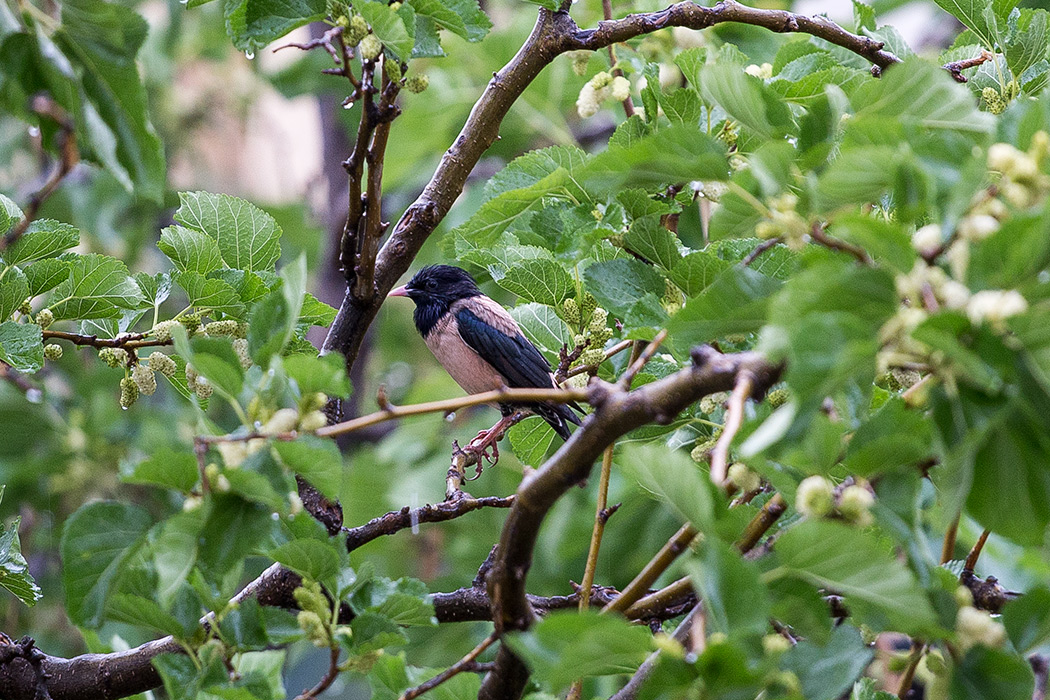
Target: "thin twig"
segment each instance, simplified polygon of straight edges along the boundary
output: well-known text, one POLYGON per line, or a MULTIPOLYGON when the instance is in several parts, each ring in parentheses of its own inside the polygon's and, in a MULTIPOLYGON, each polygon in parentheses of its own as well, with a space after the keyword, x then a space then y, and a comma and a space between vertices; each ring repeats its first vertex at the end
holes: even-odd
POLYGON ((947 63, 942 66, 943 69, 948 71, 954 80, 960 83, 965 83, 969 80, 962 75, 962 71, 968 69, 976 67, 986 62, 995 58, 995 54, 983 49, 979 56, 971 58, 947 63))
POLYGON ((711 463, 710 478, 718 486, 724 488, 732 488, 732 484, 727 484, 729 447, 732 441, 742 424, 745 404, 752 392, 755 381, 754 376, 749 372, 745 371, 740 373, 728 402, 723 429, 711 453, 711 463))
POLYGON ((900 681, 897 694, 898 698, 902 700, 906 697, 912 685, 916 671, 925 651, 925 644, 915 639, 912 643, 911 652, 908 658, 908 662, 900 681))
POLYGON ((969 553, 964 563, 964 571, 974 572, 976 569, 977 562, 990 533, 990 530, 985 529, 969 553))
POLYGON ((40 394, 40 390, 23 374, 19 372, 6 362, 0 361, 0 379, 8 382, 22 393, 31 399, 40 394))
POLYGON ((945 564, 952 560, 954 552, 960 519, 960 515, 957 514, 948 528, 943 539, 940 564, 945 564))
POLYGON ((314 38, 305 43, 289 43, 272 49, 274 53, 283 49, 290 48, 296 48, 306 51, 310 50, 314 48, 322 47, 329 53, 336 65, 342 65, 340 51, 332 44, 336 37, 341 37, 344 30, 344 26, 338 25, 329 29, 320 37, 314 38))
POLYGON ((476 658, 493 644, 499 637, 494 631, 459 661, 452 666, 418 686, 406 691, 400 696, 399 700, 412 700, 422 695, 428 691, 440 685, 459 673, 471 670, 472 665, 476 658))
POLYGON ((392 405, 388 408, 377 412, 321 428, 316 431, 317 436, 331 437, 355 431, 383 422, 405 417, 437 412, 449 412, 472 406, 493 403, 528 403, 541 401, 559 403, 588 402, 591 394, 588 389, 570 389, 553 388, 549 389, 502 389, 456 398, 403 406, 392 405))
MULTIPOLYGON (((605 351, 603 362, 631 347, 635 341, 629 339, 620 342, 605 351)), ((580 374, 596 372, 599 365, 582 365, 577 367, 570 369, 564 375, 566 379, 576 376, 580 374)))
POLYGON ((620 385, 625 388, 629 388, 634 378, 643 367, 649 362, 668 335, 667 330, 662 328, 636 359, 631 364, 621 377, 619 381, 620 385))
POLYGON ((690 576, 685 576, 657 591, 644 596, 624 611, 625 616, 631 619, 643 619, 649 616, 651 611, 665 607, 691 594, 693 590, 690 576))
POLYGON ((96 335, 88 335, 47 329, 42 331, 42 335, 45 340, 64 340, 78 346, 88 346, 96 348, 120 348, 132 350, 145 347, 156 347, 173 345, 173 340, 169 339, 161 341, 154 338, 149 338, 147 333, 125 333, 110 339, 100 338, 96 335))
POLYGON ((624 612, 647 593, 650 587, 656 580, 688 547, 699 532, 691 525, 687 524, 681 527, 663 546, 624 589, 618 597, 604 608, 602 612, 624 612))
POLYGON ((26 231, 36 216, 40 208, 79 161, 79 153, 76 140, 75 125, 63 108, 47 95, 42 94, 34 97, 31 102, 30 109, 39 116, 49 118, 58 123, 60 130, 56 136, 56 142, 60 151, 60 159, 55 169, 39 190, 32 195, 24 210, 23 217, 0 241, 0 251, 14 244, 26 231))
MULTIPOLYGON (((600 546, 608 516, 607 509, 607 500, 614 448, 614 444, 605 449, 599 480, 595 520, 583 577, 581 584, 579 610, 586 610, 590 604, 591 589, 593 585, 600 546)), ((578 680, 573 683, 567 696, 567 700, 578 700, 582 690, 582 681, 578 680)))
POLYGON ((783 497, 778 492, 760 509, 748 524, 736 543, 737 549, 743 554, 749 552, 776 521, 787 509, 787 505, 783 497))
MULTIPOLYGON (((634 674, 626 685, 610 698, 610 700, 635 700, 642 686, 656 667, 660 657, 663 652, 658 650, 649 655, 634 674)), ((702 605, 696 604, 689 613, 678 625, 672 634, 672 638, 684 645, 688 642, 693 631, 694 625, 698 617, 702 616, 702 605)))
POLYGON ((783 241, 782 237, 775 237, 764 241, 756 246, 741 262, 741 266, 746 267, 750 266, 754 261, 764 253, 783 241))
POLYGON ((475 498, 467 496, 434 504, 429 504, 413 509, 407 506, 371 520, 363 525, 351 528, 342 528, 346 535, 346 546, 348 551, 354 551, 365 544, 383 536, 390 535, 405 529, 412 528, 422 523, 441 522, 457 518, 470 512, 483 508, 509 508, 513 503, 515 497, 511 495, 506 497, 489 497, 475 498))
POLYGON ((329 667, 324 675, 314 687, 301 693, 295 700, 309 700, 318 696, 330 687, 337 677, 339 673, 338 660, 340 652, 340 648, 337 644, 330 649, 330 658, 329 667))
MULTIPOLYGON (((607 49, 613 77, 624 76, 623 71, 617 65, 617 60, 614 45, 610 43, 607 49)), ((625 115, 629 120, 635 114, 635 110, 632 98, 629 94, 622 102, 625 115)), ((613 19, 612 6, 611 0, 602 0, 603 17, 605 21, 609 21, 613 19)))
POLYGON ((819 244, 830 249, 835 250, 851 255, 864 265, 871 265, 872 261, 870 257, 864 249, 860 247, 837 238, 832 237, 827 235, 821 223, 818 222, 813 224, 810 231, 810 237, 819 244))

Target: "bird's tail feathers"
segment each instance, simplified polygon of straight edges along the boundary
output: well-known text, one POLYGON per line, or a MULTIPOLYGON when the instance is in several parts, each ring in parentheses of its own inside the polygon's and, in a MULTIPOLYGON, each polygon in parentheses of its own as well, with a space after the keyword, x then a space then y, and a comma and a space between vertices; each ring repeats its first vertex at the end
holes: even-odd
POLYGON ((538 404, 530 408, 547 422, 563 440, 567 440, 571 434, 568 425, 570 423, 577 425, 581 425, 580 419, 572 409, 565 405, 559 404, 538 404))

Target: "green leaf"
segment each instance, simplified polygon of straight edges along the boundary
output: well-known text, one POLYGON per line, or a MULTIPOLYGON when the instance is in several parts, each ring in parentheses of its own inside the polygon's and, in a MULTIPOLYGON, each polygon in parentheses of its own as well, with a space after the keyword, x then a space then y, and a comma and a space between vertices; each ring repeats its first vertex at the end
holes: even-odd
POLYGON ((561 265, 554 261, 540 258, 522 260, 512 267, 506 268, 490 266, 494 281, 503 288, 529 302, 535 302, 552 306, 559 304, 568 296, 575 292, 575 284, 573 280, 561 265))
POLYGON ((80 235, 79 230, 73 226, 48 219, 32 221, 26 231, 15 243, 4 251, 2 257, 4 261, 10 264, 21 264, 55 256, 78 245, 80 235))
POLYGON ((177 270, 181 272, 189 271, 204 275, 223 266, 223 262, 216 240, 201 232, 175 225, 165 228, 162 232, 158 247, 171 259, 177 270))
POLYGON ((17 267, 12 266, 0 271, 0 319, 7 319, 18 309, 29 296, 29 285, 25 274, 17 267))
POLYGON ((407 638, 398 625, 387 617, 378 613, 369 611, 364 611, 354 616, 350 624, 352 632, 350 651, 357 656, 391 646, 399 646, 408 642, 407 638))
POLYGON ((666 95, 663 95, 660 104, 671 123, 682 123, 692 125, 698 124, 703 113, 703 107, 698 96, 691 88, 679 88, 666 95))
POLYGON ((6 234, 10 229, 24 217, 23 213, 16 203, 7 196, 0 194, 0 235, 6 234))
POLYGON ((530 151, 516 158, 489 180, 484 187, 487 198, 495 197, 506 192, 532 187, 560 169, 564 169, 569 176, 567 183, 567 190, 573 198, 579 201, 585 201, 591 198, 578 182, 578 178, 588 159, 586 152, 579 148, 571 146, 554 146, 546 148, 530 151))
POLYGON ((500 234, 517 219, 547 196, 566 196, 572 180, 568 171, 564 168, 559 168, 529 186, 503 192, 482 205, 476 213, 452 232, 453 239, 468 241, 471 245, 484 248, 493 245, 499 238, 500 234))
POLYGON ((744 560, 738 551, 714 537, 704 539, 698 558, 691 561, 688 566, 693 584, 704 603, 709 630, 730 636, 763 635, 769 626, 770 604, 769 592, 759 577, 759 569, 754 563, 744 560))
POLYGON ((910 633, 928 631, 937 623, 934 613, 915 576, 894 556, 892 551, 881 545, 874 535, 842 524, 829 521, 805 521, 784 533, 776 543, 782 574, 806 581, 812 585, 843 594, 847 604, 858 618, 876 629, 891 629, 910 633))
POLYGON ((672 318, 668 329, 671 336, 682 346, 705 343, 725 334, 749 332, 757 330, 762 326, 766 318, 766 311, 770 298, 781 286, 781 282, 748 268, 735 266, 724 271, 698 296, 688 300, 684 308, 672 318))
POLYGON ((235 290, 226 282, 220 279, 206 278, 196 272, 181 272, 174 275, 174 281, 185 290, 191 306, 200 309, 208 309, 237 318, 244 318, 245 308, 235 290))
POLYGON ((697 530, 706 530, 713 524, 715 517, 715 505, 710 479, 703 474, 697 464, 682 450, 668 450, 666 446, 651 444, 631 444, 626 446, 616 459, 641 487, 659 500, 669 504, 682 519, 691 523, 697 530))
POLYGON ((982 646, 977 646, 969 650, 955 669, 953 675, 950 696, 954 700, 1029 700, 1033 697, 1034 681, 1032 670, 1028 662, 1018 654, 982 646))
POLYGON ((1035 10, 1026 8, 1022 10, 1016 10, 1010 14, 1008 22, 1008 32, 1005 42, 1004 51, 1007 63, 1014 76, 1020 76, 1027 70, 1047 57, 1048 24, 1046 11, 1041 9, 1035 10))
POLYGON ((634 139, 610 139, 608 150, 595 156, 583 170, 582 177, 612 190, 628 187, 652 187, 693 180, 726 180, 729 174, 724 145, 709 136, 696 125, 677 124, 659 130, 654 134, 634 139))
POLYGON ((233 494, 212 494, 206 505, 206 518, 198 542, 198 559, 200 568, 210 583, 219 585, 221 595, 231 592, 240 581, 245 557, 257 550, 259 543, 268 541, 274 523, 271 509, 233 494), (245 537, 243 533, 252 533, 252 537, 245 537))
POLYGON ((303 304, 299 314, 298 323, 316 326, 327 327, 331 325, 337 315, 337 310, 331 306, 319 300, 311 294, 307 293, 303 295, 303 304))
POLYGON ((192 452, 182 452, 170 449, 161 449, 154 452, 151 456, 139 463, 128 473, 122 475, 122 480, 127 483, 161 486, 188 493, 198 481, 199 473, 196 457, 192 452))
POLYGON ((95 254, 78 256, 72 263, 69 278, 55 288, 50 306, 55 319, 86 319, 113 318, 121 315, 121 309, 137 309, 144 301, 141 291, 123 263, 117 259, 95 254))
POLYGON ((72 0, 62 4, 61 24, 53 37, 79 78, 80 102, 78 131, 85 132, 94 157, 128 189, 145 198, 159 203, 163 196, 166 172, 163 146, 149 121, 145 86, 139 76, 136 56, 145 39, 148 27, 144 19, 129 8, 118 4, 93 0, 72 0))
POLYGON ((184 639, 189 636, 175 616, 161 608, 155 601, 136 595, 124 593, 113 595, 107 603, 107 618, 114 621, 155 629, 164 634, 172 635, 177 638, 184 639))
POLYGON ((175 222, 207 234, 216 240, 222 259, 228 267, 241 270, 256 271, 271 271, 280 256, 279 240, 282 230, 273 217, 247 201, 226 195, 201 192, 179 192, 181 206, 174 214, 175 222))
POLYGON ((29 296, 33 297, 51 290, 69 277, 72 265, 70 261, 50 258, 36 262, 23 269, 29 286, 29 296))
POLYGON ((233 348, 231 339, 223 337, 195 337, 190 342, 191 353, 182 352, 188 362, 205 378, 230 399, 236 399, 243 389, 244 372, 239 359, 233 348))
MULTIPOLYGON (((20 523, 20 518, 15 517, 8 528, 0 524, 0 585, 14 595, 26 605, 31 607, 43 597, 41 589, 37 585, 29 571, 27 563, 21 552, 18 528, 20 523)), ((0 486, 0 497, 3 491, 0 486)))
POLYGON ((435 24, 473 42, 479 41, 486 36, 491 26, 491 22, 479 6, 476 0, 409 0, 417 15, 431 18, 435 24))
POLYGON ((384 2, 366 1, 355 3, 354 7, 365 19, 386 48, 390 49, 396 56, 406 62, 410 57, 414 43, 413 36, 415 25, 407 26, 405 21, 401 14, 384 2))
POLYGON ((296 28, 324 18, 326 7, 324 0, 226 0, 224 7, 227 31, 235 47, 250 54, 257 51, 296 28))
POLYGON ((5 321, 0 324, 0 360, 7 363, 20 372, 33 373, 39 370, 43 365, 44 359, 41 327, 33 324, 21 324, 14 321, 5 321))
POLYGON ((677 262, 670 271, 670 279, 688 296, 692 297, 701 294, 722 272, 731 267, 731 263, 708 251, 695 251, 687 255, 677 262))
POLYGON ((286 266, 281 273, 282 284, 280 288, 272 292, 260 302, 254 306, 250 315, 248 337, 250 357, 261 366, 267 366, 271 357, 281 352, 288 344, 295 333, 297 321, 305 293, 306 273, 305 256, 300 255, 296 261, 286 266))
POLYGON ((537 679, 557 690, 563 689, 579 678, 633 673, 654 648, 651 633, 643 627, 631 624, 621 617, 614 615, 599 615, 597 611, 574 612, 556 611, 544 618, 528 632, 507 634, 504 641, 512 651, 524 660, 537 679))
POLYGON ((509 438, 514 455, 524 464, 537 468, 542 464, 555 436, 553 429, 541 418, 533 416, 513 426, 508 433, 509 438))
POLYGON ((327 497, 334 500, 338 497, 342 483, 342 458, 338 448, 333 441, 311 436, 303 436, 294 441, 282 441, 275 443, 274 447, 284 464, 293 471, 300 474, 327 497))
POLYGON ((865 645, 857 628, 847 623, 834 629, 826 646, 820 646, 810 641, 802 641, 790 649, 781 660, 782 667, 795 673, 801 685, 801 696, 809 700, 835 700, 851 687, 873 658, 874 650, 865 645))
MULTIPOLYGON (((225 642, 238 649, 257 649, 270 643, 261 607, 255 598, 246 598, 226 613, 220 624, 221 635, 225 642)), ((266 659, 263 655, 276 653, 272 651, 242 654, 238 670, 242 672, 260 668, 258 661, 266 659), (255 663, 245 664, 246 657, 253 659, 255 663)), ((280 679, 280 670, 283 664, 283 652, 276 652, 281 655, 277 658, 270 657, 275 664, 279 683, 280 679)))
POLYGON ((735 120, 765 138, 773 138, 794 132, 795 126, 790 110, 780 97, 760 79, 746 74, 738 66, 712 64, 704 67, 700 72, 700 86, 706 100, 720 106, 735 120))
POLYGON ((283 364, 287 373, 298 385, 302 397, 317 392, 322 392, 330 396, 346 397, 350 395, 351 388, 346 375, 345 364, 341 355, 335 354, 318 357, 302 354, 296 354, 283 359, 283 364))
POLYGON ((169 608, 177 592, 186 580, 197 561, 198 541, 204 526, 204 521, 199 510, 195 510, 176 514, 154 528, 150 536, 151 541, 150 546, 157 575, 157 599, 165 608, 169 608))
POLYGON ((379 605, 371 609, 401 626, 433 626, 437 624, 433 604, 418 596, 407 593, 395 592, 390 595, 379 605))
POLYGON ((1013 646, 1022 654, 1026 654, 1035 648, 1044 644, 1050 637, 1050 589, 1044 584, 1025 592, 1023 596, 1009 603, 1004 610, 1002 620, 1013 646))
POLYGON ((818 205, 826 209, 834 209, 844 205, 877 202, 892 185, 892 176, 900 159, 894 149, 886 146, 865 146, 848 149, 835 159, 819 178, 817 185, 818 205))
POLYGON ((312 539, 295 539, 268 551, 267 556, 304 577, 322 583, 329 587, 329 582, 334 580, 340 569, 339 557, 333 549, 333 544, 312 539))
POLYGON ((634 219, 623 241, 628 249, 667 270, 672 269, 682 258, 675 235, 661 224, 658 215, 634 219))
POLYGON ((932 440, 931 427, 928 420, 919 412, 909 410, 903 400, 891 399, 857 430, 850 440, 846 457, 842 462, 848 473, 863 476, 890 471, 900 466, 916 464, 921 460, 930 456, 932 440))
POLYGON ((569 328, 565 323, 550 306, 536 303, 528 303, 519 305, 510 310, 510 314, 518 324, 526 338, 540 350, 551 364, 557 363, 561 349, 572 342, 572 334, 569 328))
POLYGON ((66 608, 70 618, 75 624, 96 629, 101 623, 105 606, 114 585, 121 574, 123 565, 143 541, 152 519, 147 511, 135 505, 105 501, 97 501, 83 506, 71 515, 64 525, 60 546, 63 567, 62 580, 66 598, 66 608))
POLYGON ((615 259, 589 265, 584 273, 585 286, 595 297, 603 308, 614 314, 627 314, 638 299, 649 293, 661 297, 667 289, 664 278, 651 266, 634 259, 615 259))
POLYGON ((944 10, 954 16, 980 39, 986 49, 992 51, 996 50, 996 40, 997 34, 994 22, 994 16, 990 11, 992 6, 990 0, 935 0, 936 4, 944 10))

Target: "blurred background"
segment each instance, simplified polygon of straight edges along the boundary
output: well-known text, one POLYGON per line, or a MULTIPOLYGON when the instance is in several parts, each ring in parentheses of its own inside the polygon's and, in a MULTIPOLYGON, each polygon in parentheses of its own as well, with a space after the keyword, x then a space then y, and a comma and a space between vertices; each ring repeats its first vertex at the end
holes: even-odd
MULTIPOLYGON (((128 1, 151 25, 139 62, 149 92, 151 117, 168 153, 168 193, 163 206, 135 199, 104 171, 81 163, 39 214, 81 228, 81 252, 102 252, 121 258, 132 271, 158 272, 166 262, 155 246, 162 228, 170 223, 179 190, 205 190, 245 197, 276 217, 284 231, 282 246, 286 260, 305 252, 312 275, 310 291, 337 307, 343 289, 332 251, 345 218, 347 185, 343 167, 359 117, 359 107, 344 110, 345 80, 320 73, 332 63, 326 52, 274 47, 324 31, 324 25, 303 29, 252 57, 235 51, 226 35, 220 2, 189 9, 177 0, 128 1)), ((49 654, 72 655, 100 645, 119 648, 144 642, 140 632, 112 623, 88 641, 67 620, 62 609, 58 544, 64 519, 86 500, 108 498, 132 500, 164 513, 178 504, 159 502, 158 491, 121 483, 121 470, 160 448, 191 442, 193 427, 177 394, 167 390, 145 398, 126 413, 117 406, 118 374, 87 353, 67 352, 58 370, 46 369, 34 378, 45 390, 28 398, 7 382, 0 382, 0 484, 7 484, 0 517, 22 516, 22 547, 45 598, 31 610, 6 595, 0 602, 0 629, 13 637, 31 633, 49 654)), ((394 122, 384 173, 385 220, 395 221, 421 190, 489 79, 515 52, 532 27, 537 8, 527 2, 481 1, 495 25, 486 40, 472 45, 449 33, 443 40, 448 58, 427 60, 428 91, 401 96, 404 113, 394 122)), ((465 441, 497 418, 493 409, 481 408, 452 416, 431 415, 356 434, 344 444, 347 468, 341 497, 347 526, 357 525, 392 509, 442 500, 451 440, 465 441)), ((558 58, 529 88, 502 125, 501 138, 479 163, 460 201, 422 251, 416 266, 441 260, 441 234, 474 212, 485 180, 525 150, 561 143, 599 149, 624 114, 608 107, 589 119, 579 119, 574 105, 580 89, 592 74, 609 66, 605 52, 592 56, 585 76, 574 73, 571 56, 558 58)), ((374 541, 351 555, 355 566, 371 565, 380 575, 420 577, 433 592, 468 586, 497 536, 506 512, 483 509, 461 519, 374 541)), ((395 404, 456 396, 463 393, 433 359, 412 327, 410 303, 384 305, 355 370, 350 413, 374 411, 380 385, 395 404)), ((623 586, 680 523, 615 472, 609 502, 624 504, 610 522, 595 580, 602 585, 623 586)), ((594 483, 562 500, 546 523, 530 579, 531 592, 542 595, 571 593, 569 578, 581 578, 594 515, 594 483)), ((770 60, 783 39, 758 29, 723 25, 703 33, 670 29, 644 38, 620 54, 628 62, 662 61, 661 81, 681 81, 669 59, 678 47, 734 41, 755 64, 770 60)), ((22 204, 40 186, 52 165, 39 147, 39 137, 16 119, 0 115, 0 191, 22 204)), ((914 51, 933 55, 949 45, 961 27, 931 2, 876 0, 875 11, 914 51)), ((413 630, 410 655, 419 665, 448 666, 488 633, 488 624, 472 623, 413 630)), ((522 466, 506 448, 498 465, 467 486, 474 496, 510 494, 520 481, 522 466)), ((304 645, 289 655, 287 685, 290 696, 316 682, 327 654, 304 645)), ((805 0, 790 8, 806 14, 824 13, 850 27, 853 9, 849 0, 805 0)), ((345 673, 325 698, 367 698, 370 690, 345 673)), ((600 2, 578 2, 571 13, 581 26, 592 26, 601 16, 600 2)), ((663 1, 614 2, 614 14, 661 9, 663 1)), ((994 540, 985 555, 1010 559, 1017 555, 994 540)), ((488 284, 485 290, 509 305, 515 301, 488 284)), ((1029 581, 1002 581, 1009 589, 1024 589, 1029 581)), ((664 577, 670 582, 681 573, 673 568, 664 577)), ((269 562, 259 557, 253 575, 269 562)))

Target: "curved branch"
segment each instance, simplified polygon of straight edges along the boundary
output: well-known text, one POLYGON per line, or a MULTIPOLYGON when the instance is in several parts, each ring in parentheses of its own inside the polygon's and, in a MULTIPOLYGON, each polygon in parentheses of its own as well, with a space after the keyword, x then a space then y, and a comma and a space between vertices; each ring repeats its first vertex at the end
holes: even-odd
MULTIPOLYGON (((761 394, 779 378, 781 368, 770 364, 762 355, 755 353, 724 355, 706 346, 693 351, 694 366, 629 392, 610 384, 594 380, 589 386, 589 402, 597 409, 544 466, 524 479, 503 529, 497 554, 487 578, 488 587, 493 605, 493 619, 499 632, 528 629, 536 617, 525 592, 525 581, 540 527, 548 511, 560 497, 589 474, 594 461, 608 445, 627 432, 649 422, 667 422, 702 396, 732 388, 743 371, 754 375, 755 394, 761 394)), ((518 698, 529 674, 524 664, 505 647, 500 648, 494 670, 485 679, 479 697, 485 700, 518 698)))

